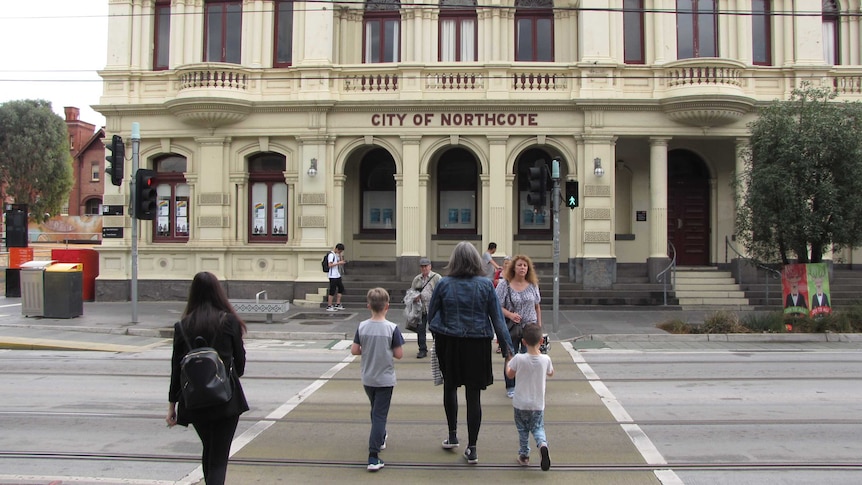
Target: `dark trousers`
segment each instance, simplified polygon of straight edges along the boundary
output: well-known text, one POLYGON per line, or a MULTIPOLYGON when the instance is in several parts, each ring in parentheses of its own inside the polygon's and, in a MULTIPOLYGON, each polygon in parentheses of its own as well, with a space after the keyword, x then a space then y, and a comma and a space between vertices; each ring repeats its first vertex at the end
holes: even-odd
MULTIPOLYGON (((477 442, 482 419, 481 398, 481 389, 466 387, 465 385, 466 394, 468 437, 468 446, 475 446, 477 442)), ((457 386, 449 384, 449 382, 444 380, 444 392, 443 401, 450 436, 455 434, 457 430, 458 407, 457 386)))
POLYGON ((423 312, 420 319, 419 325, 417 329, 417 339, 419 351, 427 352, 426 332, 427 326, 427 313, 423 312))
POLYGON ((201 440, 203 446, 202 465, 204 478, 206 485, 224 485, 231 444, 238 424, 239 414, 225 419, 205 422, 193 423, 193 426, 201 440))
POLYGON ((380 452, 380 446, 384 443, 386 434, 386 425, 394 387, 376 387, 364 386, 365 391, 370 401, 371 405, 370 418, 371 416, 371 431, 369 437, 369 454, 375 454, 380 452))

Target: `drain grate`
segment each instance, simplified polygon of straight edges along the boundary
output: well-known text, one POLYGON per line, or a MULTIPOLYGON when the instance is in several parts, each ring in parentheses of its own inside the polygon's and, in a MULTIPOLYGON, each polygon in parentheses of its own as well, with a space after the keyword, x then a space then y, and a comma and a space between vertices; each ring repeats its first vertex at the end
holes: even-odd
POLYGON ((311 320, 307 320, 299 322, 300 325, 312 325, 310 326, 319 325, 328 325, 332 323, 331 321, 311 320))

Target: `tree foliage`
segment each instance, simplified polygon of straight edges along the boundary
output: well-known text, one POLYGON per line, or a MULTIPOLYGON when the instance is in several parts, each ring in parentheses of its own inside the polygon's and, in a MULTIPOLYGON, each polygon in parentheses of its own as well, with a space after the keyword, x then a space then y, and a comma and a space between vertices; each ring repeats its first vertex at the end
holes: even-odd
POLYGON ((738 235, 750 255, 762 261, 788 263, 794 259, 799 262, 820 262, 824 253, 830 248, 857 247, 862 243, 862 103, 833 101, 837 95, 830 89, 805 85, 794 90, 789 101, 776 101, 761 111, 758 119, 749 125, 751 135, 749 144, 744 155, 748 162, 745 169, 737 175, 734 185, 739 198, 736 222, 738 235))
POLYGON ((42 100, 17 100, 0 104, 0 197, 21 204, 28 204, 31 218, 40 222, 53 215, 59 214, 68 197, 73 184, 72 160, 70 154, 67 128, 64 119, 53 112, 50 102, 42 100))

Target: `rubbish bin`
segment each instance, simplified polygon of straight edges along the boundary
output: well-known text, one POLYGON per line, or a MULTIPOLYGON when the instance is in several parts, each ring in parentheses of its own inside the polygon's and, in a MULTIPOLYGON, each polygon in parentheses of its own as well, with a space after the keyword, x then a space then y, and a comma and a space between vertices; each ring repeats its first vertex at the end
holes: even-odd
POLYGON ((50 267, 54 263, 53 259, 48 261, 30 261, 21 264, 20 280, 21 300, 21 307, 22 315, 30 317, 33 316, 43 316, 44 312, 44 297, 45 293, 44 282, 44 275, 46 268, 50 267))
POLYGON ((8 257, 9 263, 6 272, 6 280, 5 297, 21 297, 20 280, 21 265, 26 262, 33 261, 34 251, 32 247, 10 247, 8 257))
POLYGON ((43 316, 47 318, 73 318, 83 314, 82 276, 82 263, 56 263, 47 267, 44 273, 44 311, 43 316))
POLYGON ((61 263, 82 263, 83 283, 83 301, 95 301, 95 283, 96 279, 99 275, 99 255, 97 251, 93 249, 52 249, 51 254, 51 258, 61 263))

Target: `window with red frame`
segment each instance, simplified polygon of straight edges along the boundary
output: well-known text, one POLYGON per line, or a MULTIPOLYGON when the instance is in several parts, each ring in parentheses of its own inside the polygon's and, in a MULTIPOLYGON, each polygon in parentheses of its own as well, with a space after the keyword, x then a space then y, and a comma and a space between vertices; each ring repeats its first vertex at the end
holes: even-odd
POLYGON ((366 0, 363 24, 364 33, 363 40, 363 63, 377 63, 396 62, 400 61, 400 0, 366 0))
POLYGON ((205 8, 205 36, 204 43, 205 47, 204 62, 221 62, 239 64, 241 60, 242 2, 238 1, 225 1, 207 0, 205 8))
POLYGON ((477 60, 477 15, 475 9, 464 9, 463 5, 459 8, 446 7, 448 1, 444 0, 441 3, 441 9, 439 19, 439 39, 438 60, 442 62, 471 62, 477 60))
POLYGON ((644 11, 643 0, 624 0, 623 24, 624 30, 624 62, 627 64, 645 64, 644 41, 644 11))
POLYGON ((274 33, 275 37, 274 46, 274 60, 273 65, 276 67, 288 67, 292 65, 292 52, 293 18, 294 4, 293 0, 275 1, 275 20, 274 33))
POLYGON ((285 181, 286 157, 281 154, 268 152, 255 155, 249 158, 248 164, 249 168, 249 242, 283 242, 287 240, 288 228, 287 208, 288 204, 288 187, 285 181))
POLYGON ((169 68, 170 34, 171 6, 169 0, 158 0, 155 5, 154 28, 153 70, 165 70, 169 68))
POLYGON ((771 50, 772 45, 771 38, 772 37, 771 30, 772 19, 771 8, 771 0, 752 0, 752 42, 753 46, 752 59, 753 65, 762 65, 767 66, 772 65, 771 50))
POLYGON ((677 0, 677 27, 678 59, 683 59, 707 57, 718 57, 717 24, 718 20, 716 0, 677 0))
POLYGON ((515 40, 516 44, 515 61, 549 62, 554 60, 554 51, 553 40, 554 39, 553 0, 517 0, 515 18, 515 40))
POLYGON ((169 154, 155 160, 157 204, 156 216, 153 221, 153 242, 188 242, 190 230, 191 217, 190 210, 190 188, 186 182, 184 174, 187 169, 187 162, 185 157, 173 154, 169 154))

